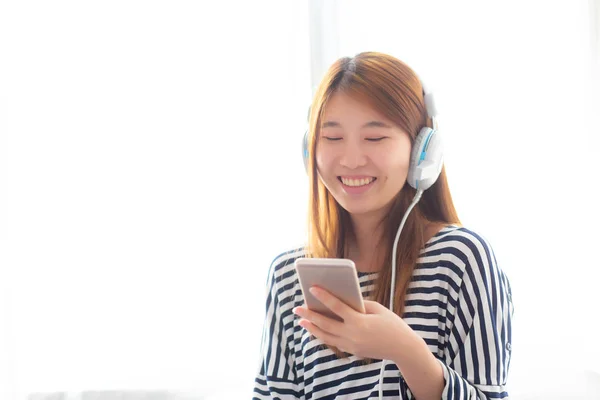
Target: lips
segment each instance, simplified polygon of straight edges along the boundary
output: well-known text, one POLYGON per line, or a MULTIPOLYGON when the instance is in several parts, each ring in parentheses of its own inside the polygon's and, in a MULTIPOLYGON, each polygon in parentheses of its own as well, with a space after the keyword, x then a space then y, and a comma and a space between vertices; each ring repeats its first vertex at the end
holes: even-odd
POLYGON ((368 191, 376 182, 377 178, 373 177, 362 176, 358 177, 343 177, 339 176, 338 179, 342 185, 342 189, 349 195, 360 195, 368 191))
POLYGON ((377 179, 374 177, 345 177, 339 176, 337 180, 341 181, 344 186, 355 187, 359 187, 368 185, 375 181, 377 179))
POLYGON ((347 186, 356 187, 364 186, 369 184, 373 182, 376 178, 372 177, 368 177, 360 178, 359 179, 353 178, 339 177, 343 184, 347 186))

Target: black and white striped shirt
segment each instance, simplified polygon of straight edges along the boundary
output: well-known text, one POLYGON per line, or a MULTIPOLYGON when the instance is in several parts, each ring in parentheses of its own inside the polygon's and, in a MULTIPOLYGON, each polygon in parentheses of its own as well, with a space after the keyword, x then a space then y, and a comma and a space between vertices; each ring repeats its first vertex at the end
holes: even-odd
MULTIPOLYGON (((424 340, 443 367, 445 383, 442 399, 490 399, 509 398, 505 387, 511 355, 511 321, 513 310, 509 281, 497 264, 491 245, 477 233, 463 227, 449 225, 429 240, 421 251, 406 297, 403 319, 424 340)), ((366 365, 356 356, 339 360, 332 351, 298 325, 299 318, 292 313, 292 309, 303 304, 302 294, 294 267, 294 260, 305 255, 302 248, 281 254, 272 262, 267 288, 266 316, 264 325, 260 367, 255 380, 253 399, 378 399, 378 388, 381 360, 366 365)), ((387 362, 384 380, 384 398, 413 399, 413 395, 394 362, 387 362)), ((357 273, 364 298, 371 294, 377 273, 357 273)))

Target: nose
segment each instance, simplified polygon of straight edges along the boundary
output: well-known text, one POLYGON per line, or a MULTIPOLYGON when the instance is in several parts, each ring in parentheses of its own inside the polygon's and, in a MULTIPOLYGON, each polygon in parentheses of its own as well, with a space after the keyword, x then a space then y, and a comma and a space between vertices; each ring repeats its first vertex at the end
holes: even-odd
POLYGON ((367 161, 367 156, 362 146, 362 144, 356 141, 347 140, 344 144, 340 160, 340 164, 344 167, 351 169, 355 169, 362 166, 366 165, 367 161))

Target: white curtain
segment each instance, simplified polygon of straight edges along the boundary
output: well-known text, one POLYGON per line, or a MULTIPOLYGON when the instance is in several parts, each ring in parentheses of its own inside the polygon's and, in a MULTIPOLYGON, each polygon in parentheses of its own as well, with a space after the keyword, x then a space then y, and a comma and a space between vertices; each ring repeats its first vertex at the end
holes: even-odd
POLYGON ((245 388, 249 394, 258 364, 267 272, 272 259, 286 248, 302 243, 306 196, 300 146, 310 95, 308 4, 291 1, 146 2, 132 0, 92 2, 68 1, 9 1, 0 3, 1 198, 0 253, 2 301, 0 374, 5 398, 21 398, 31 392, 139 389, 181 389, 213 394, 223 388, 245 388))
POLYGON ((368 50, 389 52, 412 66, 435 90, 447 150, 446 163, 452 192, 463 223, 489 238, 512 284, 516 309, 510 385, 520 399, 551 389, 569 394, 569 384, 600 372, 597 332, 599 262, 595 255, 598 223, 598 107, 594 76, 598 53, 597 2, 584 0, 479 2, 289 1, 266 2, 4 1, 0 7, 0 399, 23 399, 28 393, 79 390, 172 389, 216 393, 231 389, 250 391, 258 361, 267 269, 274 256, 303 242, 307 182, 301 163, 300 144, 312 91, 327 66, 338 57, 368 50))

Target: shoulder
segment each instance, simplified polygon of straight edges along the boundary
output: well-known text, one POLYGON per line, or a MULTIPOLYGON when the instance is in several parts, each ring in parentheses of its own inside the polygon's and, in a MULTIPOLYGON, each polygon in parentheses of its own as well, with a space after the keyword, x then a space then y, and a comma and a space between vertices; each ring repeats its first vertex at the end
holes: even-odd
POLYGON ((505 309, 512 314, 512 290, 508 278, 497 261, 491 244, 482 234, 466 227, 450 226, 440 231, 428 244, 421 255, 422 267, 427 268, 438 268, 448 278, 444 280, 452 283, 454 298, 462 298, 466 301, 463 304, 469 308, 469 312, 474 313, 479 304, 492 313, 504 312, 505 309))
POLYGON ((463 274, 476 275, 484 277, 493 274, 502 274, 496 260, 495 254, 492 246, 488 239, 482 234, 466 227, 462 226, 451 225, 446 227, 439 232, 430 241, 424 249, 421 256, 426 259, 441 260, 453 264, 455 273, 463 278, 463 274))
POLYGON ((271 290, 275 289, 279 292, 283 287, 288 286, 296 281, 296 272, 294 266, 295 259, 305 257, 307 253, 304 247, 299 247, 284 252, 277 255, 272 261, 269 268, 267 286, 271 288, 271 290))
POLYGON ((446 249, 458 248, 464 251, 474 251, 481 250, 492 251, 492 247, 488 240, 480 233, 468 228, 468 227, 453 225, 448 225, 438 232, 429 242, 425 249, 427 252, 434 251, 440 251, 446 249))

